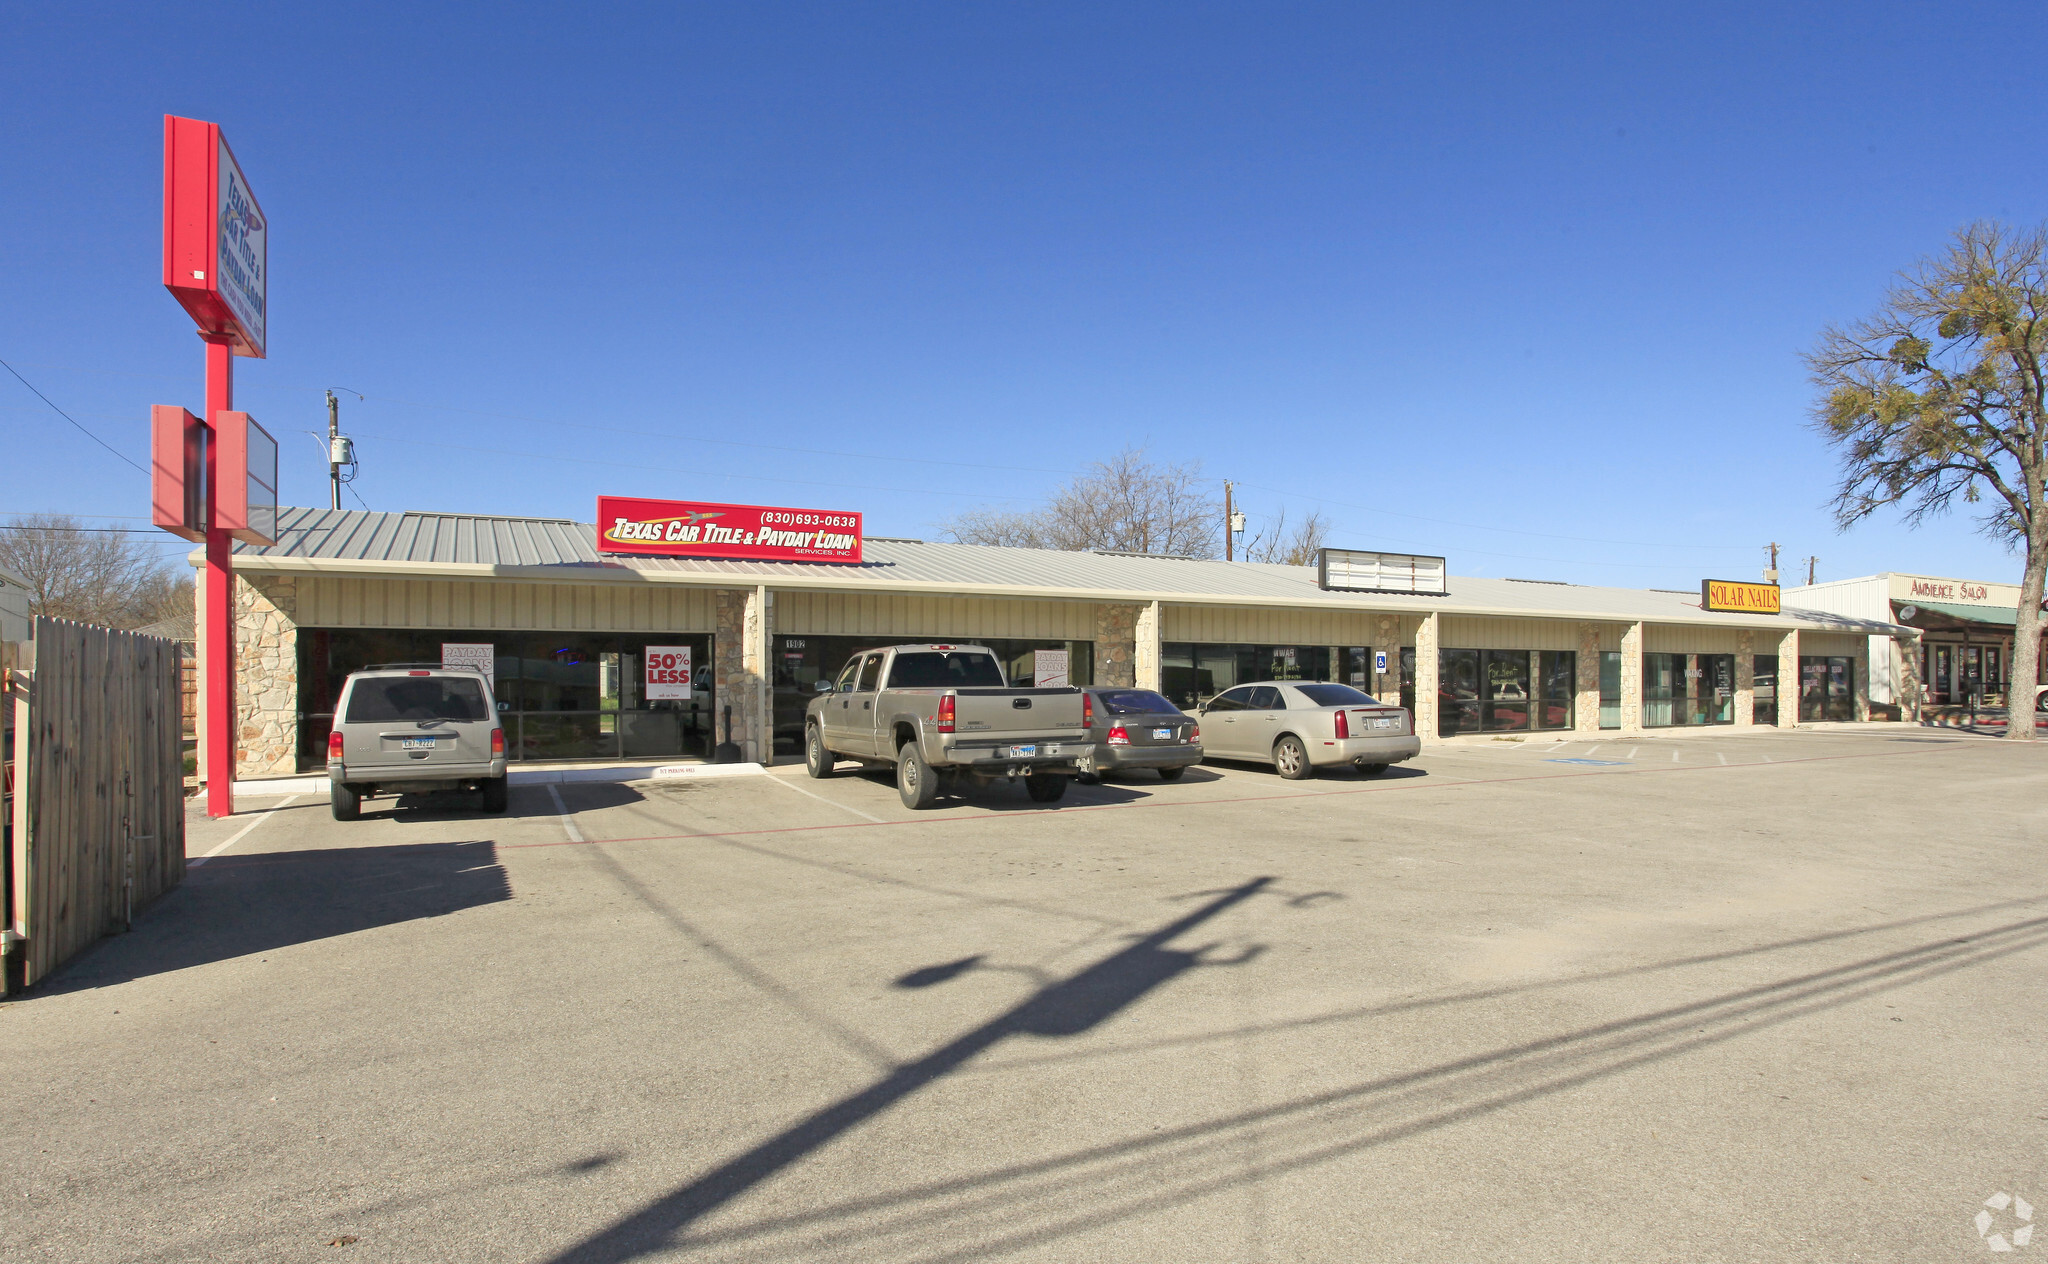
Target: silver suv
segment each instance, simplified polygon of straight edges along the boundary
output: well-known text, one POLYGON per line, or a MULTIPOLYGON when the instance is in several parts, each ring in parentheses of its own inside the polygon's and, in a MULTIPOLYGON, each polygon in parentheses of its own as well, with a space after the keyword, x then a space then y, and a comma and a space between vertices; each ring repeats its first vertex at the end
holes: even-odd
POLYGON ((366 798, 453 790, 481 792, 484 811, 505 812, 508 801, 505 740, 489 680, 477 669, 398 664, 371 667, 348 675, 337 701, 327 760, 333 817, 344 822, 359 819, 361 802, 366 798))

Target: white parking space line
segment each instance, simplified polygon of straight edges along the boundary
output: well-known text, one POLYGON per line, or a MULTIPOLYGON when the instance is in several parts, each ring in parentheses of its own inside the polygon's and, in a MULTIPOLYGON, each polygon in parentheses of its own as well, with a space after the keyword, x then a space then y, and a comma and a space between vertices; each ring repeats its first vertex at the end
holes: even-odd
POLYGON ((271 815, 293 803, 299 796, 291 795, 285 797, 272 807, 263 811, 228 839, 209 850, 201 856, 187 861, 188 869, 205 864, 209 860, 226 851, 259 826, 271 815))
POLYGON ((894 823, 851 806, 831 799, 806 789, 785 778, 771 776, 770 780, 776 784, 815 800, 843 810, 877 824, 890 824, 894 823))
POLYGON ((586 841, 563 800, 555 783, 547 783, 546 788, 552 800, 568 840, 573 843, 582 843, 586 841))
POLYGON ((1717 752, 1717 757, 1722 765, 1726 765, 1728 761, 1725 753, 1717 752))
POLYGON ((1673 749, 1672 754, 1672 763, 1680 762, 1680 751, 1677 749, 1673 749))

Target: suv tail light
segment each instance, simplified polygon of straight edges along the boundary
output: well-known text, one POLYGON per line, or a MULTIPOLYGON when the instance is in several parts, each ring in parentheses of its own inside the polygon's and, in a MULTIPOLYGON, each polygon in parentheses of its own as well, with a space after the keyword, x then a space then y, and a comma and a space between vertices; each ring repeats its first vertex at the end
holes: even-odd
POLYGON ((936 728, 940 733, 951 733, 955 731, 956 723, 956 695, 949 693, 939 699, 936 728))
POLYGON ((490 754, 493 759, 504 756, 506 749, 506 743, 503 728, 494 728, 490 735, 490 754))
POLYGON ((338 729, 330 730, 328 746, 328 757, 331 761, 343 759, 344 754, 344 742, 343 735, 338 729))
POLYGON ((1122 726, 1115 726, 1109 729, 1106 743, 1114 745, 1130 745, 1130 739, 1127 729, 1122 726))
POLYGON ((1345 711, 1340 710, 1335 713, 1335 738, 1340 739, 1348 739, 1350 735, 1348 715, 1345 711))
POLYGON ((1083 728, 1092 728, 1093 716, 1092 694, 1083 692, 1083 728))

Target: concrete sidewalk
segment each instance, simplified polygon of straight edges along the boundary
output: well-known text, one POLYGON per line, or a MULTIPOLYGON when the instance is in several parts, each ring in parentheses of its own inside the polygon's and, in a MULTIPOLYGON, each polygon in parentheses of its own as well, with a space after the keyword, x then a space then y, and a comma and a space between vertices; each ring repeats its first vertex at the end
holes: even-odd
MULTIPOLYGON (((527 767, 513 765, 507 776, 513 786, 576 783, 619 783, 643 780, 692 780, 765 775, 769 769, 755 763, 719 764, 688 760, 572 763, 527 767)), ((325 793, 330 789, 327 775, 323 773, 237 781, 234 788, 237 797, 265 797, 325 793)))

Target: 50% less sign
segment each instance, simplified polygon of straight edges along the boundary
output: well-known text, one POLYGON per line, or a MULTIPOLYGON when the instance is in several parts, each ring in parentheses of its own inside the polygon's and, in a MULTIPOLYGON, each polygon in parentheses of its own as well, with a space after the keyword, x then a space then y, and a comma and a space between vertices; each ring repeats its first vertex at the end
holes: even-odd
POLYGON ((692 699, 692 651, 690 647, 648 646, 645 653, 645 696, 648 701, 687 700, 692 699))

